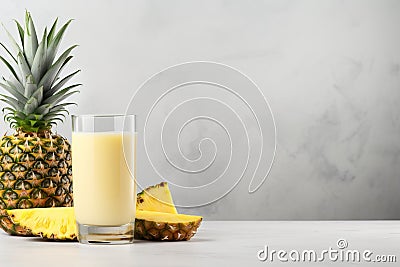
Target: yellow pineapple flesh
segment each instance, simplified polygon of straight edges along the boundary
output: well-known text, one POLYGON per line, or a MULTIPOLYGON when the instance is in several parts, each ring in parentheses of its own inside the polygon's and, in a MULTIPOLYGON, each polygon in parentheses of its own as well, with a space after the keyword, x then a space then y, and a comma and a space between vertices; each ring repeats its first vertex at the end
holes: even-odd
POLYGON ((74 215, 74 211, 72 207, 66 208, 44 208, 22 209, 8 210, 7 212, 13 222, 27 229, 29 229, 32 234, 36 236, 40 236, 47 239, 62 240, 72 240, 76 239, 77 233, 76 225, 74 215))
POLYGON ((141 210, 154 211, 169 213, 177 214, 178 213, 173 203, 172 197, 167 183, 162 181, 161 183, 148 187, 141 192, 137 194, 137 202, 136 206, 137 210, 141 210))

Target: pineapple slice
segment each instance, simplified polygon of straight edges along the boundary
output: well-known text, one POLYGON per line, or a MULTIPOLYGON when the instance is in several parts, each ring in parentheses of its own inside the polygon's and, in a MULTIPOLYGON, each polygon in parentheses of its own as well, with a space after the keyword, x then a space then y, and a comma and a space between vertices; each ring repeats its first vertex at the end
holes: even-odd
MULTIPOLYGON (((40 236, 47 239, 62 240, 74 240, 77 236, 77 230, 74 215, 74 209, 71 207, 57 207, 53 208, 16 209, 7 211, 12 221, 20 226, 30 230, 33 235, 40 236)), ((202 216, 197 216, 137 210, 136 215, 134 235, 136 239, 140 239, 166 241, 172 241, 189 240, 196 232, 202 220, 202 216)))
POLYGON ((44 238, 58 240, 74 240, 77 236, 77 231, 74 214, 74 211, 72 207, 55 207, 53 208, 44 208, 22 209, 7 210, 7 212, 14 223, 27 229, 29 229, 32 234, 36 236, 41 236, 44 238))
POLYGON ((162 182, 160 183, 149 187, 145 189, 141 192, 137 194, 137 200, 136 209, 139 210, 153 211, 169 213, 177 214, 178 213, 173 203, 172 197, 167 182, 162 182))

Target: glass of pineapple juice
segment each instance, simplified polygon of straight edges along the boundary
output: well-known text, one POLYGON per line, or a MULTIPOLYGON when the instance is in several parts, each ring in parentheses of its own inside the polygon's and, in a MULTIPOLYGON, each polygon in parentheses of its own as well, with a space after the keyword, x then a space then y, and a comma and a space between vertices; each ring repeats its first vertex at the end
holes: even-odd
POLYGON ((78 231, 78 239, 81 244, 124 244, 133 242, 136 196, 135 170, 136 166, 136 146, 135 115, 79 115, 72 117, 72 156, 74 207, 75 215, 78 231))

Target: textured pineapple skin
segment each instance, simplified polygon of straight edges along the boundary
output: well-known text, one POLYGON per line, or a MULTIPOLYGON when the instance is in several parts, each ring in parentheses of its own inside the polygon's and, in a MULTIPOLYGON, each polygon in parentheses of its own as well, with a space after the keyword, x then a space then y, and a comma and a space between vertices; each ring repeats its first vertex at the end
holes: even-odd
MULTIPOLYGON (((73 202, 71 154, 71 145, 65 138, 59 135, 51 134, 39 137, 37 134, 30 134, 18 133, 11 136, 3 136, 0 141, 0 210, 11 209, 19 209, 49 207, 68 207, 73 206, 73 202)), ((12 224, 3 211, 0 215, 0 226, 7 232, 12 234, 23 235, 30 234, 19 227, 12 224)))
POLYGON ((201 223, 202 219, 192 222, 179 223, 163 222, 162 221, 158 222, 141 219, 136 218, 135 223, 135 227, 134 238, 137 239, 157 241, 185 241, 189 240, 196 234, 197 230, 201 223))

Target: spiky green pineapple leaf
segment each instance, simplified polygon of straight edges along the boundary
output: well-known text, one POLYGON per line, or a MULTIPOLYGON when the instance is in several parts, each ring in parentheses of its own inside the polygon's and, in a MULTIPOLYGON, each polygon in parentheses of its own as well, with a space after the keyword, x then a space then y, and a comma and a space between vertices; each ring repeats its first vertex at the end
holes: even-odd
POLYGON ((12 113, 4 113, 4 109, 3 111, 4 115, 3 117, 4 121, 9 123, 12 122, 12 117, 13 117, 12 113))
POLYGON ((79 93, 79 91, 74 91, 70 92, 64 95, 60 98, 55 101, 54 104, 57 104, 64 100, 72 95, 76 93, 79 93))
POLYGON ((30 68, 23 54, 19 52, 17 58, 18 64, 22 78, 22 84, 25 84, 28 76, 32 75, 31 72, 30 68))
POLYGON ((22 53, 22 50, 18 44, 10 33, 2 23, 2 25, 3 27, 6 32, 10 42, 12 46, 15 51, 16 54, 21 53, 22 53))
POLYGON ((38 121, 37 120, 28 120, 31 126, 36 126, 34 125, 38 123, 38 121))
POLYGON ((27 122, 29 122, 31 127, 36 127, 41 128, 39 127, 47 126, 48 124, 48 122, 45 122, 40 119, 36 120, 38 119, 27 119, 27 122))
POLYGON ((65 23, 57 33, 54 38, 50 38, 52 39, 48 42, 48 52, 46 62, 46 67, 51 66, 57 53, 58 48, 61 40, 65 32, 72 20, 70 20, 66 23, 65 23))
POLYGON ((8 111, 5 115, 4 117, 7 122, 13 122, 17 121, 14 119, 17 118, 21 120, 23 120, 27 117, 23 113, 13 109, 9 107, 5 107, 4 109, 3 107, 3 112, 8 111))
POLYGON ((51 112, 47 114, 43 117, 44 120, 49 121, 54 121, 52 120, 60 119, 62 123, 63 120, 64 119, 66 119, 66 116, 61 113, 51 113, 51 112), (64 118, 62 119, 60 117, 64 118))
POLYGON ((21 84, 19 83, 12 83, 9 81, 3 78, 3 80, 5 83, 7 85, 13 89, 11 90, 15 90, 16 91, 23 96, 24 94, 24 88, 22 86, 18 86, 21 84))
POLYGON ((1 97, 2 95, 2 99, 0 99, 1 100, 6 103, 13 107, 14 109, 18 110, 22 110, 24 106, 24 104, 16 99, 12 97, 6 95, 0 94, 1 97))
POLYGON ((9 123, 11 123, 15 122, 14 117, 16 117, 17 112, 11 108, 9 107, 5 107, 7 108, 3 108, 3 110, 2 110, 4 114, 3 118, 5 119, 3 120, 9 123))
POLYGON ((4 113, 4 109, 3 111, 4 115, 3 117, 4 121, 9 122, 13 121, 12 120, 13 115, 10 111, 10 113, 4 113))
POLYGON ((41 114, 28 114, 30 115, 26 116, 27 119, 39 121, 43 118, 43 115, 41 114))
POLYGON ((64 108, 66 107, 63 106, 60 106, 52 108, 50 112, 56 114, 62 114, 62 112, 64 112, 68 115, 70 114, 68 110, 64 108))
POLYGON ((73 57, 74 56, 68 56, 65 60, 56 74, 55 78, 52 85, 53 86, 56 81, 58 81, 59 78, 64 68, 67 64, 73 57))
POLYGON ((69 53, 78 45, 73 45, 64 52, 57 60, 48 70, 39 83, 38 86, 44 86, 44 90, 46 91, 50 89, 56 78, 59 71, 64 64, 64 63, 69 61, 71 59, 69 55, 69 53))
POLYGON ((33 97, 29 98, 24 107, 24 112, 25 114, 29 114, 33 112, 39 105, 39 103, 37 99, 32 96, 33 97))
POLYGON ((55 94, 48 98, 43 101, 43 104, 49 104, 53 106, 54 106, 68 97, 75 93, 80 92, 78 91, 74 91, 70 92, 72 89, 76 87, 77 86, 71 87, 71 86, 61 90, 55 94))
POLYGON ((9 55, 14 61, 16 64, 17 62, 17 60, 16 59, 4 44, 0 42, 0 44, 6 51, 9 55))
POLYGON ((60 107, 64 107, 72 105, 76 105, 78 104, 71 102, 66 103, 58 104, 51 108, 51 111, 55 111, 53 110, 60 107))
POLYGON ((55 118, 51 120, 50 123, 50 124, 55 126, 58 124, 54 121, 60 121, 62 124, 64 121, 64 120, 60 118, 55 118))
POLYGON ((38 47, 38 41, 37 36, 32 17, 28 11, 26 11, 25 30, 23 46, 26 58, 29 65, 30 66, 32 66, 34 58, 35 55, 38 47))
POLYGON ((30 120, 22 119, 17 116, 13 118, 15 121, 16 122, 15 125, 24 129, 25 132, 37 132, 39 131, 41 127, 40 126, 32 127, 30 122, 28 121, 30 120))
POLYGON ((23 46, 24 40, 24 30, 23 28, 18 21, 14 19, 15 24, 16 23, 20 38, 21 43, 23 46))
POLYGON ((53 39, 55 33, 58 20, 58 19, 57 17, 53 24, 51 28, 47 37, 47 43, 50 43, 53 39))
POLYGON ((14 75, 10 75, 8 80, 6 80, 3 76, 3 80, 6 81, 7 84, 11 86, 13 85, 20 93, 24 93, 25 92, 25 88, 24 87, 21 83, 14 75))
POLYGON ((18 80, 20 79, 20 78, 17 73, 11 65, 5 58, 0 55, 0 59, 7 67, 11 72, 14 77, 18 80))
MULTIPOLYGON (((31 97, 36 98, 39 105, 42 101, 43 99, 43 86, 40 87, 33 93, 31 97)), ((36 106, 35 109, 37 108, 36 106)))
POLYGON ((28 100, 37 89, 37 85, 34 81, 34 79, 32 75, 29 75, 26 82, 24 95, 28 100))
POLYGON ((68 75, 61 80, 49 90, 46 93, 45 91, 45 96, 46 98, 52 95, 62 88, 73 76, 80 72, 80 70, 78 70, 68 75))
POLYGON ((58 121, 63 122, 66 118, 66 116, 64 114, 60 113, 52 112, 50 112, 44 116, 43 119, 45 121, 50 122, 50 123, 54 121, 58 121))
POLYGON ((4 107, 2 110, 3 114, 5 111, 10 111, 10 113, 14 113, 16 111, 10 107, 4 107))
MULTIPOLYGON (((60 90, 58 90, 58 92, 64 91, 62 92, 67 92, 74 88, 81 86, 83 84, 74 84, 60 90)), ((48 98, 55 95, 57 91, 55 91, 54 92, 52 87, 51 91, 53 92, 47 97, 46 95, 46 98, 48 98)))
POLYGON ((0 101, 1 101, 7 104, 15 109, 16 109, 20 108, 18 106, 13 104, 13 102, 11 102, 6 99, 0 99, 0 101))
POLYGON ((10 107, 4 107, 2 110, 2 111, 4 114, 3 118, 4 118, 5 121, 9 122, 12 118, 12 117, 15 113, 16 111, 10 107))
POLYGON ((9 38, 15 54, 12 53, 4 44, 0 44, 11 58, 7 65, 4 58, 1 59, 9 69, 12 75, 8 80, 3 78, 4 82, 0 82, 0 88, 5 89, 10 95, 0 95, 0 100, 8 104, 8 109, 4 109, 5 117, 11 126, 27 132, 35 132, 49 130, 58 121, 62 121, 68 113, 66 107, 75 103, 63 103, 64 100, 73 94, 79 92, 74 89, 81 84, 75 84, 64 88, 71 79, 78 71, 72 73, 64 77, 60 77, 61 73, 66 65, 72 58, 69 53, 77 46, 70 47, 55 60, 60 43, 68 27, 72 20, 67 21, 61 28, 57 30, 58 19, 55 20, 51 27, 49 32, 45 29, 42 37, 38 40, 33 20, 29 12, 26 12, 24 29, 18 21, 15 21, 18 31, 22 46, 11 36, 7 29, 5 29, 9 38), (13 67, 13 62, 17 63, 13 67))
POLYGON ((56 79, 55 79, 53 84, 60 79, 61 74, 64 68, 67 64, 73 57, 74 56, 68 56, 68 57, 64 62, 60 68, 56 76, 56 79))
POLYGON ((33 112, 36 113, 43 114, 47 114, 50 110, 51 106, 50 104, 44 104, 40 106, 33 112))
POLYGON ((34 78, 34 81, 39 81, 41 78, 44 72, 45 66, 45 62, 47 51, 47 28, 46 28, 43 35, 42 40, 40 43, 35 55, 34 58, 32 66, 32 74, 34 78))
POLYGON ((14 88, 6 84, 0 83, 0 86, 3 88, 17 99, 22 102, 28 100, 23 96, 25 95, 23 95, 14 88))
POLYGON ((15 112, 15 116, 20 117, 18 118, 25 119, 26 117, 26 116, 23 112, 16 110, 15 112))

